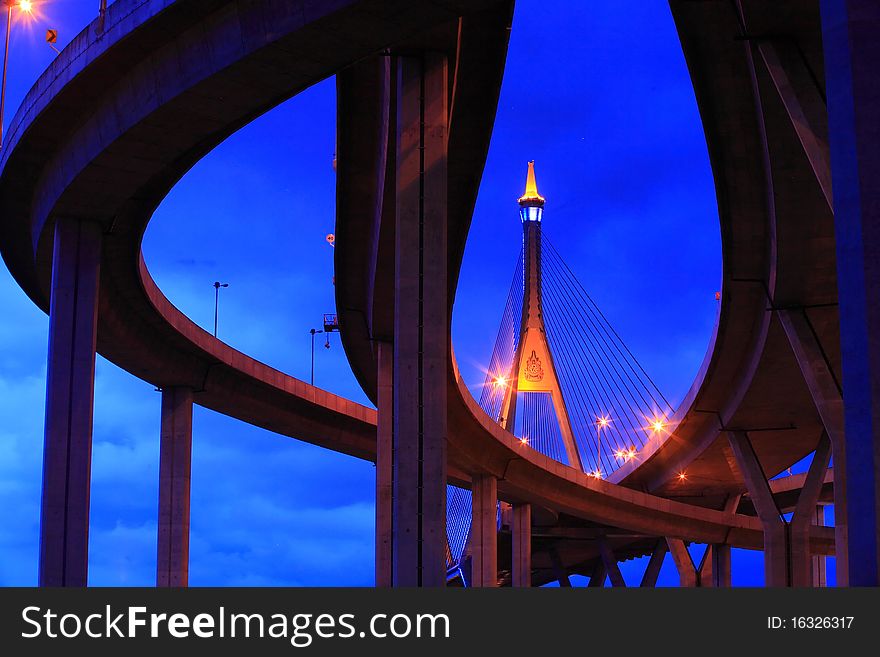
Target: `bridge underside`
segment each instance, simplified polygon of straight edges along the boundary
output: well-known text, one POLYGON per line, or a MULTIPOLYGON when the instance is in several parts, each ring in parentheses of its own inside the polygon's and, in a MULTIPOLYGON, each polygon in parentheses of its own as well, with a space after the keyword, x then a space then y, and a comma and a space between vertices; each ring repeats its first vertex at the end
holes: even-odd
MULTIPOLYGON (((167 418, 163 413, 162 456, 188 452, 192 402, 268 429, 379 463, 377 527, 392 529, 376 581, 401 584, 442 585, 446 554, 441 503, 446 482, 474 489, 471 576, 480 584, 539 584, 577 573, 621 584, 617 561, 651 553, 646 582, 656 578, 657 561, 669 550, 685 584, 729 584, 729 546, 765 549, 768 585, 804 585, 807 564, 836 550, 838 583, 878 584, 878 499, 880 351, 877 207, 879 138, 872 122, 880 107, 873 72, 880 70, 880 8, 868 0, 814 2, 670 2, 702 116, 717 192, 724 264, 721 309, 711 349, 688 397, 674 417, 674 432, 604 481, 530 450, 484 413, 459 378, 449 338, 449 319, 502 81, 512 10, 509 0, 389 3, 378 0, 336 2, 241 0, 171 3, 161 0, 119 0, 108 8, 101 33, 93 25, 73 41, 31 91, 6 133, 0 178, 0 250, 18 284, 50 317, 50 368, 46 431, 47 463, 41 536, 41 584, 85 585, 94 357, 96 350, 121 367, 169 392, 167 418), (152 213, 182 175, 228 135, 298 92, 337 73, 339 113, 336 292, 343 343, 355 374, 379 413, 291 378, 219 342, 176 310, 153 283, 140 255, 141 238, 152 213), (445 243, 440 259, 418 260, 401 247, 445 243), (811 471, 801 477, 771 478, 813 452, 811 471), (711 558, 693 565, 685 553, 688 541, 712 545, 711 558), (837 526, 823 527, 815 506, 834 502, 837 526), (423 318, 401 315, 416 299, 423 318)), ((185 583, 189 508, 187 473, 163 464, 159 583, 185 583)), ((811 583, 821 583, 821 565, 812 564, 811 583)))

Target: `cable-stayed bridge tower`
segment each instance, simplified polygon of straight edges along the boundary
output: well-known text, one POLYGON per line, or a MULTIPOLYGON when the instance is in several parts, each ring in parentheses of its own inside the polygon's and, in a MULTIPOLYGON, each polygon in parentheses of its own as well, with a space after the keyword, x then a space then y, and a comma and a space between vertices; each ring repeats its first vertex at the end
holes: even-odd
MULTIPOLYGON (((517 402, 520 397, 536 395, 544 397, 545 403, 529 403, 528 408, 543 408, 552 406, 558 425, 567 465, 583 469, 545 327, 543 313, 542 259, 541 255, 542 223, 545 200, 538 192, 533 161, 529 161, 525 193, 518 199, 523 229, 523 301, 517 349, 508 376, 497 379, 496 384, 505 390, 499 422, 508 430, 516 431, 517 402)), ((521 435, 528 442, 529 436, 528 419, 523 418, 521 435)))
MULTIPOLYGON (((662 441, 671 431, 672 408, 542 231, 546 199, 538 192, 534 161, 528 163, 526 189, 518 201, 524 245, 515 271, 479 400, 484 411, 528 447, 598 478, 604 478, 624 464, 641 459, 642 449, 652 441, 662 441)), ((447 497, 448 568, 450 577, 467 581, 472 499, 470 491, 450 486, 447 497)), ((499 530, 503 527, 498 513, 499 530)))

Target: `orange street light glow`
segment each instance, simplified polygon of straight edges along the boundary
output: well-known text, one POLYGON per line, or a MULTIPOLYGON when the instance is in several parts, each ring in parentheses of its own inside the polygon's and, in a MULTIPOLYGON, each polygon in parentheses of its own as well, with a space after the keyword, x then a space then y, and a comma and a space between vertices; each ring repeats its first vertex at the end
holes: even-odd
POLYGON ((494 378, 494 385, 497 387, 505 387, 507 383, 507 378, 503 376, 499 376, 494 378))
POLYGON ((678 479, 681 481, 685 481, 687 478, 686 474, 684 472, 680 472, 678 476, 678 479))
POLYGON ((606 417, 600 417, 602 418, 597 418, 597 424, 600 428, 604 428, 607 427, 610 422, 610 418, 606 417))
POLYGON ((33 5, 31 1, 27 0, 22 0, 19 4, 20 9, 25 12, 29 13, 33 10, 33 5))

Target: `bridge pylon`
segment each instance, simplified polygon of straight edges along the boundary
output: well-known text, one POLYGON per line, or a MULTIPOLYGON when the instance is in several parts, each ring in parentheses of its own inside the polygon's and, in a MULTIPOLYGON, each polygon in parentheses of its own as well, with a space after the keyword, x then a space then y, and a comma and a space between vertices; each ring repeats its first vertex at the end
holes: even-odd
MULTIPOLYGON (((538 192, 533 161, 529 161, 525 193, 518 199, 523 229, 523 302, 518 344, 509 375, 497 383, 506 387, 499 421, 504 428, 512 432, 516 429, 517 399, 519 394, 549 394, 559 427, 568 464, 583 471, 583 467, 545 328, 542 307, 541 229, 545 199, 538 192)), ((523 439, 528 441, 528 436, 523 433, 523 439)))

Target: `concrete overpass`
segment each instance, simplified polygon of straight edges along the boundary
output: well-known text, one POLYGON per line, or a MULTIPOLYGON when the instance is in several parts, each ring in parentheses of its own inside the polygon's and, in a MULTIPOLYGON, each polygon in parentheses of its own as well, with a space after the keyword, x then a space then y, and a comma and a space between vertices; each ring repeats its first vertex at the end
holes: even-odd
POLYGON ((458 377, 447 330, 460 262, 487 150, 503 71, 512 3, 498 0, 391 3, 374 0, 311 2, 120 0, 109 7, 102 30, 96 21, 69 45, 31 90, 11 124, 0 160, 0 248, 13 276, 35 303, 51 314, 40 583, 83 586, 87 581, 88 491, 95 349, 124 369, 164 389, 158 584, 187 583, 191 407, 194 402, 256 425, 377 462, 377 583, 407 585, 442 584, 443 501, 446 480, 474 488, 474 582, 492 586, 498 581, 497 536, 492 526, 497 497, 511 504, 511 581, 518 586, 603 567, 618 584, 617 560, 669 545, 687 583, 700 581, 681 559, 683 540, 713 544, 713 582, 729 583, 729 546, 766 549, 768 584, 806 584, 811 555, 833 554, 834 530, 813 524, 833 444, 837 517, 846 501, 837 292, 824 102, 820 15, 797 4, 671 2, 702 115, 718 193, 724 260, 724 287, 718 326, 703 368, 678 416, 675 433, 613 481, 597 480, 532 451, 484 415, 458 377), (155 208, 184 173, 232 132, 303 89, 332 74, 339 74, 339 144, 337 300, 344 344, 355 373, 379 413, 305 384, 236 351, 195 326, 157 290, 139 254, 143 232, 155 208), (819 447, 812 470, 797 487, 793 526, 782 520, 768 478, 819 447), (571 551, 552 539, 532 565, 532 516, 556 523, 537 531, 545 546, 555 533, 587 537, 571 551), (427 240, 433 245, 427 258, 412 257, 427 240))

